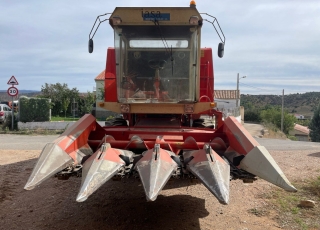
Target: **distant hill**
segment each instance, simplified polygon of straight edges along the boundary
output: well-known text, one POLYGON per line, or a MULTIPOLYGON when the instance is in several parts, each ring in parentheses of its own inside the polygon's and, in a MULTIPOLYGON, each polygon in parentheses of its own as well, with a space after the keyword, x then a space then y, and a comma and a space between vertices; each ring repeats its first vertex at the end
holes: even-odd
MULTIPOLYGON (((33 97, 37 95, 41 94, 41 91, 31 90, 19 90, 19 92, 18 96, 14 97, 14 100, 18 100, 18 97, 22 96, 33 97)), ((12 97, 7 94, 7 90, 0 90, 0 101, 11 101, 12 99, 12 97)))
MULTIPOLYGON (((42 91, 30 90, 19 90, 19 94, 32 93, 39 93, 42 91)), ((7 93, 7 90, 0 90, 0 93, 5 93, 3 92, 7 93)))
MULTIPOLYGON (((319 105, 320 101, 320 92, 307 92, 309 93, 298 94, 300 93, 294 94, 284 95, 284 108, 289 112, 295 114, 301 114, 308 117, 312 116, 315 108, 319 105)), ((261 108, 265 107, 267 105, 277 106, 281 106, 282 102, 282 96, 274 95, 241 95, 241 101, 240 99, 241 104, 245 109, 250 107, 261 108)))

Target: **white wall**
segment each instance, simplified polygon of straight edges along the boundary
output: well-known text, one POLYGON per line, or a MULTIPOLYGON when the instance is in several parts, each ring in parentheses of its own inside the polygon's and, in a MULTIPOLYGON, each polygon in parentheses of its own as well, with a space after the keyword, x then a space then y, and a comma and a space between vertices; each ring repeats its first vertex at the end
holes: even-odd
POLYGON ((216 99, 214 100, 217 104, 217 108, 235 108, 236 106, 236 100, 234 99, 216 99))
MULTIPOLYGON (((103 102, 103 100, 99 100, 98 98, 101 98, 101 94, 100 96, 101 92, 101 91, 99 90, 104 88, 104 81, 102 80, 96 80, 96 102, 103 102)), ((104 109, 99 107, 98 105, 96 108, 97 111, 105 111, 104 109)))

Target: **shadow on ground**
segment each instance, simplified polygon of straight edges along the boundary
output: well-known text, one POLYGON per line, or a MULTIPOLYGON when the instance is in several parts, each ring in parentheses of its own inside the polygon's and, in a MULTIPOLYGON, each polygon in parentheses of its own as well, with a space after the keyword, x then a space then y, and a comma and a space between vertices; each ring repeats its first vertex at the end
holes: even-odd
POLYGON ((317 152, 313 153, 307 155, 309 156, 316 157, 320 157, 320 152, 317 152))
POLYGON ((81 183, 80 178, 71 178, 67 181, 60 181, 55 178, 51 178, 40 186, 30 191, 22 190, 25 184, 36 161, 37 160, 29 160, 12 164, 0 166, 0 226, 4 229, 106 229, 200 229, 199 218, 204 218, 210 214, 205 207, 205 200, 187 195, 177 195, 167 196, 159 195, 156 201, 147 203, 143 189, 139 181, 126 182, 110 181, 104 185, 86 201, 82 203, 75 202, 75 199, 81 183))

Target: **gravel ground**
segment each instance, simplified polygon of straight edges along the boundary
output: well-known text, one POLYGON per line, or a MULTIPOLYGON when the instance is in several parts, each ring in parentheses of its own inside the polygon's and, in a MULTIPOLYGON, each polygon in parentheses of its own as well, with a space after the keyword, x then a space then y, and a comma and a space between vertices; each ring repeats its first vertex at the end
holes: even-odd
MULTIPOLYGON (((75 199, 81 183, 80 178, 70 178, 67 182, 51 178, 32 191, 25 191, 23 188, 40 153, 39 147, 31 150, 25 146, 34 146, 32 140, 43 146, 48 140, 46 136, 13 136, 14 141, 7 143, 6 138, 13 138, 0 134, 0 229, 136 229, 264 229, 280 229, 279 224, 275 221, 277 214, 274 210, 269 210, 268 214, 260 216, 253 215, 250 211, 255 208, 262 208, 267 207, 267 201, 260 195, 276 187, 260 179, 252 184, 245 184, 238 180, 230 183, 230 205, 221 205, 209 191, 202 185, 189 180, 169 181, 155 202, 146 202, 144 192, 140 182, 136 180, 109 181, 104 185, 86 201, 78 204, 75 199)), ((279 142, 280 150, 272 150, 267 146, 274 146, 275 140, 268 140, 264 143, 286 175, 292 182, 319 175, 320 155, 320 145, 313 143, 300 143, 299 147, 286 150, 281 150, 286 143, 292 147, 292 141, 279 142), (309 146, 306 151, 303 146, 309 146)))

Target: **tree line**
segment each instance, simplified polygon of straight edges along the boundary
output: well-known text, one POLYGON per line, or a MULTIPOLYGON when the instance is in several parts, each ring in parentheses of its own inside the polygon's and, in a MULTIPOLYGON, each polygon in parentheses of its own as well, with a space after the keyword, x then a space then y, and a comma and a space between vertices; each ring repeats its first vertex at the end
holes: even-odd
POLYGON ((52 116, 63 116, 65 117, 73 115, 72 107, 72 103, 75 102, 74 106, 77 110, 77 115, 82 116, 87 113, 91 113, 92 108, 95 102, 95 97, 93 93, 88 91, 86 94, 80 95, 79 90, 76 88, 69 89, 68 85, 64 83, 62 85, 61 83, 51 84, 45 83, 41 88, 41 93, 38 97, 51 99, 51 112, 52 116))
MULTIPOLYGON (((281 129, 281 107, 277 106, 267 105, 259 107, 260 106, 256 106, 251 102, 241 103, 244 108, 244 120, 253 122, 262 123, 270 123, 275 125, 279 129, 281 129)), ((310 129, 310 137, 313 142, 320 142, 320 102, 319 105, 314 109, 314 113, 311 120, 300 121, 292 114, 290 114, 288 110, 285 110, 284 113, 283 132, 288 135, 290 130, 294 128, 295 123, 297 123, 306 126, 310 129)))
POLYGON ((310 133, 310 137, 313 142, 320 142, 320 103, 316 109, 315 108, 314 114, 311 120, 309 125, 310 133))
MULTIPOLYGON (((320 92, 308 92, 304 93, 300 93, 284 95, 284 107, 291 113, 295 113, 302 114, 306 117, 311 117, 316 108, 320 102, 320 92)), ((241 94, 241 106, 251 102, 254 106, 262 108, 265 106, 270 105, 276 106, 282 104, 282 96, 276 95, 247 95, 241 94)))
MULTIPOLYGON (((263 107, 262 108, 253 106, 250 102, 246 105, 244 105, 245 110, 244 111, 244 117, 245 121, 248 121, 261 123, 261 122, 274 124, 278 129, 281 129, 281 118, 282 114, 280 106, 275 106, 267 105, 263 107)), ((290 130, 294 129, 294 125, 297 121, 297 119, 291 114, 286 110, 285 109, 283 116, 284 116, 283 125, 283 132, 288 135, 290 130)))

